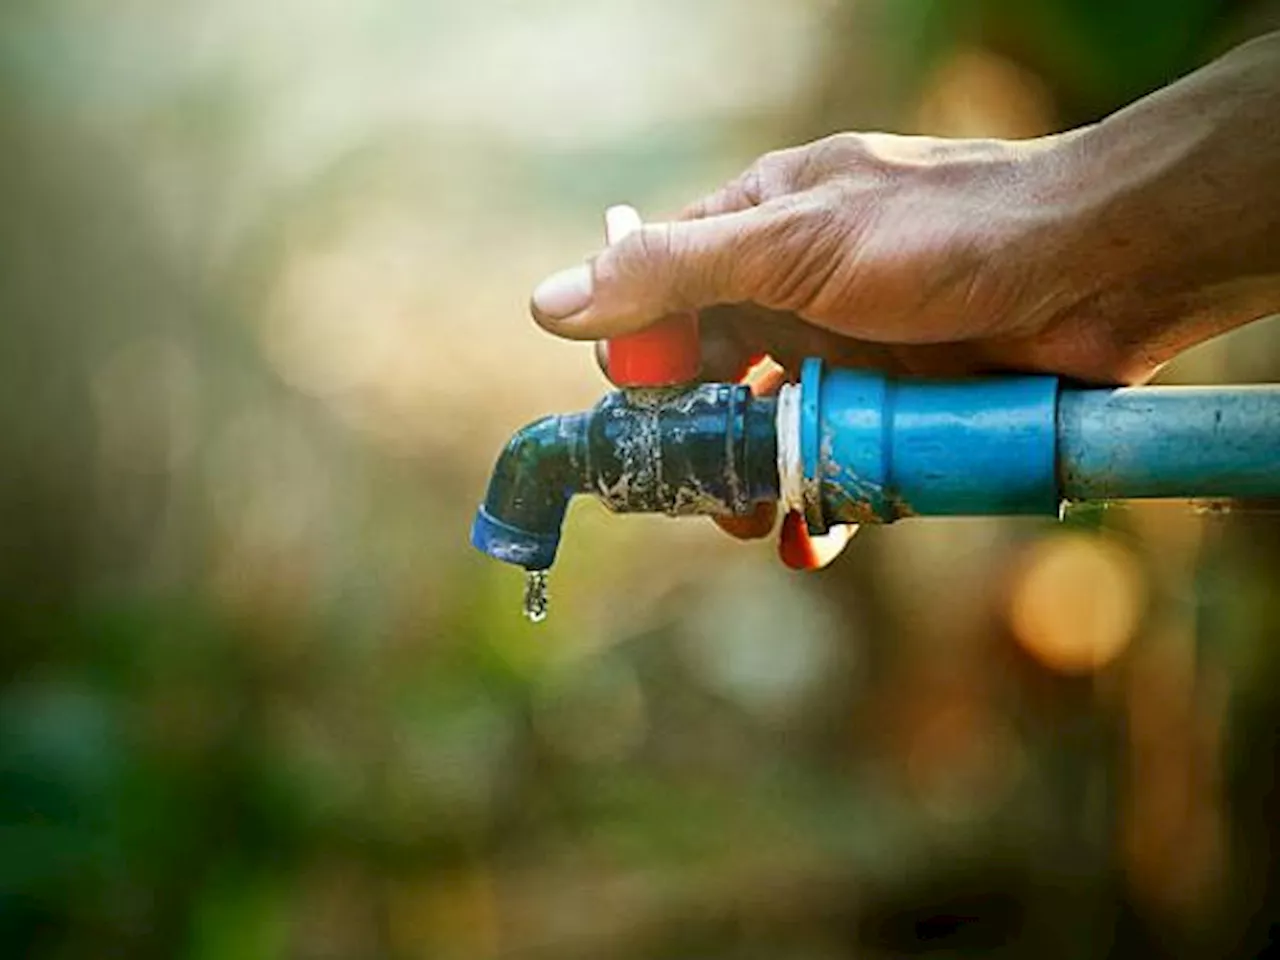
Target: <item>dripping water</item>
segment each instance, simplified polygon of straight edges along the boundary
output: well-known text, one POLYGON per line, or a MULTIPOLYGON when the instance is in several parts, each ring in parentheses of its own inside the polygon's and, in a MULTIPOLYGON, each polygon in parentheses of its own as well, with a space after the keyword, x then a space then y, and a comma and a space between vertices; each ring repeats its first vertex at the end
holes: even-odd
POLYGON ((548 576, 548 570, 527 570, 523 602, 523 614, 531 623, 539 623, 546 619, 549 599, 547 590, 548 576))

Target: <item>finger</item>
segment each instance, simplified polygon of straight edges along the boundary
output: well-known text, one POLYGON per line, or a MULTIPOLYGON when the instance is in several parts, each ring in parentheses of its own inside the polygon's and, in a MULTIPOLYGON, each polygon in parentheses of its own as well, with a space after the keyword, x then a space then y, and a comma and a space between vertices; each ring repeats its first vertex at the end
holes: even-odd
POLYGON ((841 143, 849 138, 838 135, 807 144, 766 153, 749 166, 743 173, 712 193, 686 206, 678 218, 684 220, 700 219, 749 209, 820 184, 828 180, 838 167, 837 158, 841 151, 841 143))
POLYGON ((750 209, 764 202, 763 186, 754 164, 753 167, 715 191, 691 203, 681 210, 678 220, 695 220, 737 212, 750 209))
POLYGON ((750 388, 753 396, 760 397, 772 396, 778 392, 782 385, 788 382, 789 378, 787 370, 767 355, 752 367, 741 381, 750 388))
POLYGON ((758 337, 752 335, 752 325, 737 323, 737 313, 730 307, 713 307, 700 312, 699 321, 700 347, 702 359, 701 378, 708 382, 739 382, 765 354, 758 337))
POLYGON ((714 192, 686 206, 678 217, 682 220, 694 220, 746 210, 793 192, 797 170, 802 164, 802 148, 767 153, 758 159, 739 175, 714 192))
POLYGON ((768 290, 774 278, 770 274, 784 240, 803 244, 803 239, 788 229, 788 212, 761 207, 702 219, 646 225, 602 251, 592 264, 570 268, 544 280, 534 292, 531 307, 535 320, 552 332, 571 339, 599 339, 635 332, 668 315, 718 304, 757 299, 755 294, 768 290))
POLYGON ((794 377, 798 375, 802 361, 809 357, 817 357, 834 366, 879 370, 896 373, 913 372, 904 361, 909 353, 897 347, 854 339, 808 323, 793 313, 745 303, 712 307, 701 312, 701 331, 706 379, 739 380, 747 369, 767 354, 794 377))
POLYGON ((742 540, 762 539, 770 534, 776 522, 777 506, 774 502, 762 502, 755 505, 751 514, 739 517, 713 517, 714 521, 719 528, 732 537, 742 540))
POLYGON ((676 219, 683 220, 697 220, 746 210, 758 205, 758 201, 743 185, 741 177, 710 194, 695 201, 684 207, 676 219))
POLYGON ((791 569, 802 571, 821 569, 831 563, 843 550, 858 529, 857 525, 833 525, 826 534, 814 535, 809 533, 805 522, 800 512, 790 511, 784 518, 778 542, 778 552, 783 563, 791 569))
POLYGON ((608 341, 604 340, 599 340, 594 343, 593 352, 595 360, 600 371, 607 379, 609 378, 608 355, 608 341))

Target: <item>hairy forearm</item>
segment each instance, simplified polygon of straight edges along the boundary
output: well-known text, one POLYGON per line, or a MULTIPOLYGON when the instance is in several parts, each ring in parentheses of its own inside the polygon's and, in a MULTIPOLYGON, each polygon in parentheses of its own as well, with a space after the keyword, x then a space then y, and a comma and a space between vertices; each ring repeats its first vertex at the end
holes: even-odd
POLYGON ((1071 302, 1047 305, 1059 313, 1054 322, 1070 336, 1100 325, 1108 327, 1119 352, 1137 367, 1157 364, 1218 333, 1280 309, 1280 36, 1278 32, 1250 42, 1197 72, 1090 127, 1064 136, 1052 160, 1054 189, 1044 198, 1054 219, 1064 215, 1074 224, 1053 243, 1057 268, 1072 272, 1079 296, 1071 302))

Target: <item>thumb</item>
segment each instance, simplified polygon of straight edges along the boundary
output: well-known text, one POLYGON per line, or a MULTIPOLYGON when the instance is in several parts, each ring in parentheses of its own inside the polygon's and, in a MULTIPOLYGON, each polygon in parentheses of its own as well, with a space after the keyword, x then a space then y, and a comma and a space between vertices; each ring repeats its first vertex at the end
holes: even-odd
POLYGON ((531 310, 536 321, 551 332, 572 339, 600 339, 635 332, 671 314, 715 305, 755 299, 751 283, 745 281, 758 271, 744 269, 744 264, 768 259, 751 255, 767 248, 769 235, 774 233, 775 217, 760 207, 696 220, 647 224, 606 248, 592 262, 556 273, 539 284, 532 297, 531 310))

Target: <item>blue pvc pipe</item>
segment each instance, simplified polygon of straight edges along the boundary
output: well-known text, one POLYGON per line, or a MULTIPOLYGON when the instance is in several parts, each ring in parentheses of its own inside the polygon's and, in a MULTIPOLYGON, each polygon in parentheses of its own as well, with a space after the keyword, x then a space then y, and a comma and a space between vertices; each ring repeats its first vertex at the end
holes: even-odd
POLYGON ((953 381, 894 379, 863 371, 825 370, 819 360, 808 360, 802 371, 800 441, 810 528, 819 532, 834 523, 890 521, 906 516, 1056 514, 1061 500, 1232 497, 1280 497, 1280 386, 1104 389, 1061 387, 1056 377, 999 377, 953 381))
POLYGON ((810 359, 803 368, 801 450, 806 476, 821 478, 827 522, 887 520, 916 515, 1054 514, 1059 502, 1055 477, 1055 430, 1056 378, 1039 376, 1007 377, 965 381, 897 380, 861 370, 824 370, 820 361, 810 359))
POLYGON ((1148 387, 1106 390, 1063 389, 1058 408, 1058 457, 1062 495, 1069 500, 1200 497, 1253 498, 1280 496, 1280 386, 1239 386, 1231 387, 1148 387))

